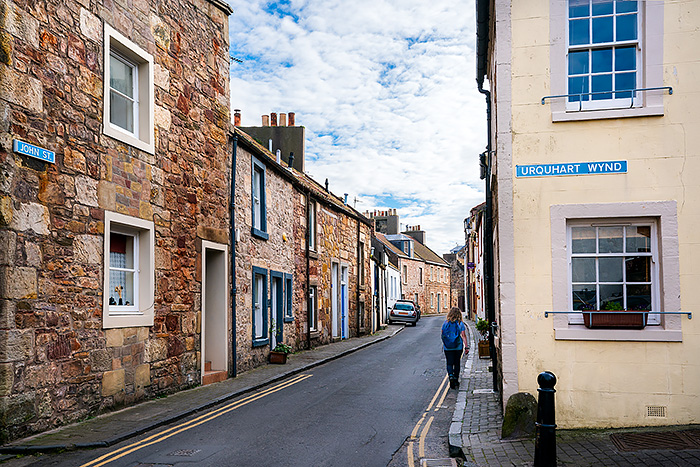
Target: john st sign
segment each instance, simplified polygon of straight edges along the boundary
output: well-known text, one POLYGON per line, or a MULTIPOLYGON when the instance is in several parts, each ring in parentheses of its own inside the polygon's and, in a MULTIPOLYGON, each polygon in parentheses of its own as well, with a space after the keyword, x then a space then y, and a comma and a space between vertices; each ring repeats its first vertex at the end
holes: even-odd
POLYGON ((55 153, 46 149, 15 139, 13 142, 13 152, 18 153, 47 162, 52 163, 56 162, 55 161, 55 153))

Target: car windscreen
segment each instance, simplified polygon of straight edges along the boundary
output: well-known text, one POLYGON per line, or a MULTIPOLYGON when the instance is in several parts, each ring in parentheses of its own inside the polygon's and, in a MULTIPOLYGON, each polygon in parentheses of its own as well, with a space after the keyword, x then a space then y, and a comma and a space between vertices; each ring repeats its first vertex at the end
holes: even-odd
POLYGON ((396 303, 394 307, 394 309, 399 310, 406 310, 410 311, 414 309, 413 305, 404 303, 396 303))

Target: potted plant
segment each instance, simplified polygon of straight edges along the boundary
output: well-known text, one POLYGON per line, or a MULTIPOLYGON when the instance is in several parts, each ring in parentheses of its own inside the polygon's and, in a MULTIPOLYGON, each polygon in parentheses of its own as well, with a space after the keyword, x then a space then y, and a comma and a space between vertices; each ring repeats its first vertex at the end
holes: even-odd
POLYGON ((588 328, 614 328, 637 329, 643 329, 646 324, 648 314, 634 311, 649 311, 647 310, 625 310, 621 303, 617 301, 608 301, 603 306, 601 310, 595 310, 585 306, 581 310, 584 320, 584 325, 588 328))
POLYGON ((489 323, 486 319, 477 318, 476 327, 477 331, 481 334, 481 338, 478 343, 478 352, 480 358, 486 358, 490 357, 490 351, 488 338, 489 334, 489 323))
POLYGON ((269 362, 275 364, 282 364, 286 363, 287 355, 292 352, 292 348, 288 345, 282 343, 278 343, 270 352, 269 357, 269 362))

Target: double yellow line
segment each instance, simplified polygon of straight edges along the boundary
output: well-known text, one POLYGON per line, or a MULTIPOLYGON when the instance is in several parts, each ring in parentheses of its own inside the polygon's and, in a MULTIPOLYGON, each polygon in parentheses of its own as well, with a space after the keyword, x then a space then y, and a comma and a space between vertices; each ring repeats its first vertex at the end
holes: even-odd
POLYGON ((415 465, 414 452, 414 441, 418 439, 418 453, 419 459, 425 457, 425 441, 431 425, 434 419, 434 416, 430 416, 418 438, 418 432, 420 429, 427 416, 432 411, 437 412, 444 401, 448 392, 449 388, 447 384, 448 380, 448 376, 446 375, 443 380, 425 411, 415 426, 411 434, 411 440, 407 446, 408 467, 412 467, 415 465), (436 401, 441 392, 442 392, 439 402, 435 404, 436 401))
POLYGON ((141 449, 161 442, 171 437, 215 419, 238 408, 310 378, 312 374, 306 374, 297 376, 287 381, 219 408, 191 420, 170 428, 139 441, 106 454, 94 460, 84 464, 80 467, 99 467, 107 464, 141 449))

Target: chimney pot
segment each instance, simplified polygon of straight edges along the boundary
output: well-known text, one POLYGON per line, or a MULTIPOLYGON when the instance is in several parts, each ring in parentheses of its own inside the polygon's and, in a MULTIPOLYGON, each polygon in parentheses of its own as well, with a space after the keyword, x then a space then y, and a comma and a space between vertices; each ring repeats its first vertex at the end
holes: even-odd
POLYGON ((240 109, 234 109, 234 126, 240 126, 241 124, 241 113, 240 109))
POLYGON ((287 115, 284 113, 280 113, 279 116, 279 126, 287 126, 287 115))
POLYGON ((272 112, 270 115, 270 119, 271 121, 270 123, 272 127, 277 126, 277 113, 272 112))
POLYGON ((289 112, 288 115, 288 126, 295 126, 295 112, 289 112))
POLYGON ((269 116, 267 115, 263 115, 262 118, 262 126, 266 127, 269 126, 269 116))

